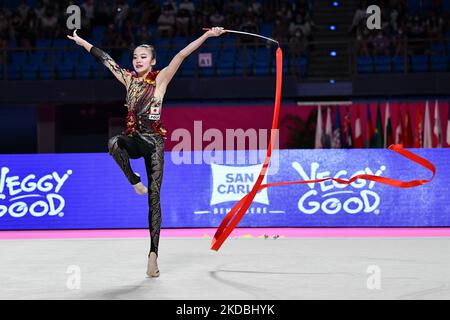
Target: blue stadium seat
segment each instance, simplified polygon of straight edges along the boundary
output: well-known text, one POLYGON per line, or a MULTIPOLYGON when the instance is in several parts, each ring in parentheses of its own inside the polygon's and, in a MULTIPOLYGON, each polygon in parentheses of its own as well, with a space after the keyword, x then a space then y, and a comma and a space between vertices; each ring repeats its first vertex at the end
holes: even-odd
POLYGON ((411 66, 412 72, 427 72, 428 70, 428 56, 426 55, 415 55, 411 56, 411 66))
POLYGON ((442 72, 447 70, 447 61, 446 56, 431 56, 431 67, 432 71, 442 71, 442 72))
POLYGON ((38 77, 38 66, 34 64, 30 64, 23 68, 23 79, 26 80, 36 80, 38 77))
POLYGON ((402 56, 396 56, 392 58, 392 60, 393 72, 398 73, 404 73, 405 71, 405 58, 402 56))
POLYGON ((68 47, 69 43, 73 41, 69 39, 54 39, 53 42, 53 47, 58 48, 63 48, 68 47))
POLYGON ((12 59, 11 61, 13 64, 22 65, 26 63, 28 59, 27 54, 23 51, 11 51, 12 59))
POLYGON ((3 81, 4 77, 4 65, 2 64, 0 64, 0 79, 2 79, 3 81))
POLYGON ((53 44, 51 39, 37 39, 36 42, 36 47, 39 48, 47 48, 52 47, 53 44))
POLYGON ((203 77, 207 77, 214 76, 215 74, 215 68, 213 67, 199 67, 199 75, 203 77))
POLYGON ((391 72, 391 67, 390 65, 391 61, 390 57, 386 56, 376 56, 374 59, 375 68, 375 72, 378 73, 387 73, 391 72))
POLYGON ((105 26, 94 26, 92 30, 92 34, 94 41, 100 43, 103 38, 104 30, 105 30, 105 26))
POLYGON ((9 64, 7 67, 7 72, 8 80, 17 80, 22 78, 22 68, 20 65, 14 64, 9 64))
POLYGON ((76 65, 73 60, 67 60, 56 64, 56 74, 58 79, 72 79, 73 77, 74 66, 76 65))
POLYGON ((358 56, 360 57, 357 57, 357 69, 359 73, 372 73, 373 71, 373 61, 371 57, 362 56, 358 56))
POLYGON ((52 65, 49 63, 41 63, 39 66, 39 79, 45 80, 49 80, 52 79, 52 65))
POLYGON ((78 65, 75 69, 75 78, 78 79, 89 79, 91 76, 91 67, 87 65, 78 65))
POLYGON ((441 54, 445 54, 446 51, 445 44, 440 42, 441 43, 434 43, 432 46, 432 53, 435 54, 439 55, 441 54))

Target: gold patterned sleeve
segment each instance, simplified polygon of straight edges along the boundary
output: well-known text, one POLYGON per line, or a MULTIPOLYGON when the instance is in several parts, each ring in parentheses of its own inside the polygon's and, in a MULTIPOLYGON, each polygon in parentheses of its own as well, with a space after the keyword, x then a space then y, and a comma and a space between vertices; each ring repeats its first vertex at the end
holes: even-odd
POLYGON ((130 72, 125 69, 121 68, 114 60, 111 56, 102 50, 92 45, 90 52, 97 60, 108 68, 118 80, 128 88, 131 81, 132 76, 130 72))

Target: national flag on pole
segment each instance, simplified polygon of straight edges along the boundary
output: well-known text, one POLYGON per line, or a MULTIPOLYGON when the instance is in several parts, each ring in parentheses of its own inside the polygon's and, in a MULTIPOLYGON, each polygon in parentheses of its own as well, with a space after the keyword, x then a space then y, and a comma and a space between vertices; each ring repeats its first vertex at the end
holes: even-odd
POLYGON ((395 144, 400 144, 404 145, 403 130, 404 132, 402 119, 401 115, 400 106, 397 107, 398 113, 398 120, 395 132, 395 144))
POLYGON ((448 118, 447 124, 446 137, 446 141, 447 147, 450 147, 450 104, 449 102, 448 118))
POLYGON ((352 131, 349 110, 348 106, 345 107, 345 112, 343 128, 343 140, 342 140, 344 149, 345 148, 352 148, 353 146, 352 131))
POLYGON ((370 105, 367 105, 367 127, 366 144, 366 148, 370 148, 374 147, 374 135, 375 131, 372 123, 370 109, 370 105))
POLYGON ((341 121, 340 117, 339 106, 337 106, 336 109, 336 114, 335 121, 333 125, 332 147, 333 148, 341 148, 342 146, 342 136, 341 131, 342 133, 341 125, 341 121))
POLYGON ((438 100, 436 100, 435 103, 434 121, 433 134, 433 142, 432 144, 433 148, 442 148, 443 145, 442 140, 442 129, 440 121, 439 106, 438 100))
POLYGON ((375 148, 383 148, 384 141, 383 137, 383 133, 382 120, 380 106, 378 102, 377 111, 377 117, 375 133, 375 148))
POLYGON ((432 142, 431 123, 431 119, 429 109, 429 104, 427 99, 426 104, 425 111, 424 130, 423 147, 426 148, 431 148, 432 146, 432 142))
POLYGON ((327 107, 327 113, 325 129, 325 133, 322 137, 322 144, 323 148, 331 148, 332 129, 331 118, 331 114, 330 107, 327 107))
POLYGON ((354 147, 357 148, 363 148, 363 140, 361 126, 360 112, 358 107, 357 109, 357 118, 355 124, 355 142, 354 147))
POLYGON ((385 119, 385 123, 384 140, 384 148, 386 148, 394 143, 393 133, 391 121, 390 116, 390 106, 388 101, 386 105, 385 119))
POLYGON ((322 140, 323 132, 323 127, 321 110, 321 106, 319 104, 318 109, 317 122, 316 126, 315 141, 315 148, 318 149, 323 148, 322 140))
POLYGON ((415 117, 414 128, 415 126, 414 141, 414 148, 419 148, 423 147, 423 133, 422 116, 421 112, 420 107, 417 107, 415 117))
POLYGON ((414 146, 413 139, 412 127, 410 114, 408 108, 406 109, 405 120, 404 139, 404 148, 411 148, 414 146))

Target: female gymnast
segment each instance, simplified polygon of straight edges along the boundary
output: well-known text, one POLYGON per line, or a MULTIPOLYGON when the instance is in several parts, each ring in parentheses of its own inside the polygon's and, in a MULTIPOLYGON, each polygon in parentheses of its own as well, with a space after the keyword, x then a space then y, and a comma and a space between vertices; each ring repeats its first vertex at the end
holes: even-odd
POLYGON ((146 44, 140 45, 134 49, 132 62, 135 71, 131 72, 122 68, 105 52, 78 36, 75 29, 72 36, 68 35, 69 39, 73 40, 97 58, 99 62, 105 65, 126 88, 127 92, 125 105, 128 109, 128 114, 126 120, 127 127, 123 134, 112 137, 108 143, 108 150, 138 194, 148 194, 149 212, 150 251, 148 256, 147 273, 148 277, 158 277, 160 273, 157 263, 159 238, 162 219, 160 203, 160 192, 163 174, 164 154, 164 139, 167 133, 160 119, 163 99, 168 85, 183 61, 193 52, 202 45, 207 38, 219 36, 226 32, 222 27, 216 27, 207 31, 201 36, 176 54, 167 67, 157 71, 152 70, 156 62, 156 53, 154 47, 146 44), (135 159, 144 157, 149 186, 149 190, 142 184, 139 174, 132 171, 129 159, 135 159))

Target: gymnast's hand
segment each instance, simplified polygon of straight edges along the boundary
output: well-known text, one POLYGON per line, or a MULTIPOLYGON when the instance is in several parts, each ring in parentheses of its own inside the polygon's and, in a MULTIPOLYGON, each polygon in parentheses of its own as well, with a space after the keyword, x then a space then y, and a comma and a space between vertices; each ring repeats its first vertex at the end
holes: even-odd
POLYGON ((209 37, 216 37, 221 35, 225 33, 227 33, 226 32, 223 27, 216 27, 209 29, 206 33, 206 35, 209 37))
POLYGON ((86 42, 85 40, 78 36, 76 32, 77 32, 76 28, 73 33, 73 36, 67 35, 68 38, 75 41, 77 45, 84 46, 86 42))
POLYGON ((92 47, 92 45, 88 42, 77 35, 77 30, 75 29, 73 33, 73 36, 67 35, 68 38, 75 41, 77 45, 79 45, 83 47, 89 52, 92 47))

